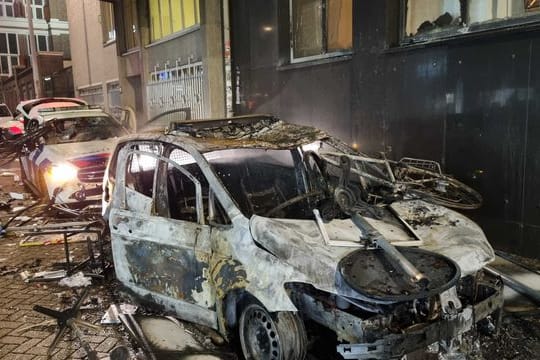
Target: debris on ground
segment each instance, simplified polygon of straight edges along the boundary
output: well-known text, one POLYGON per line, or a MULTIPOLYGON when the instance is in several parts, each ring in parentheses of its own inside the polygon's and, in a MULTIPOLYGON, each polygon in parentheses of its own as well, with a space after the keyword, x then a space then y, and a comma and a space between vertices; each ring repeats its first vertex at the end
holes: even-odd
POLYGON ((47 281, 53 281, 58 280, 64 278, 67 274, 66 270, 62 270, 42 271, 33 273, 26 270, 20 273, 21 278, 26 282, 47 281))
POLYGON ((84 275, 83 272, 77 272, 77 273, 71 276, 62 278, 59 282, 60 287, 61 286, 65 286, 73 288, 80 287, 86 287, 91 285, 92 283, 91 278, 84 275))
POLYGON ((58 326, 58 330, 52 342, 49 346, 47 353, 49 359, 59 342, 63 337, 69 328, 78 339, 82 347, 86 353, 89 360, 98 360, 97 353, 84 339, 81 327, 97 331, 101 331, 100 327, 89 322, 80 319, 78 314, 80 308, 88 293, 88 290, 85 290, 76 302, 73 307, 60 311, 48 308, 38 305, 33 306, 33 310, 48 316, 56 320, 58 326))
POLYGON ((9 196, 14 200, 23 200, 25 199, 24 194, 15 192, 9 192, 9 196))
POLYGON ((101 324, 103 325, 116 324, 120 324, 121 322, 119 318, 119 314, 131 314, 131 315, 135 314, 138 308, 137 306, 125 303, 121 304, 112 304, 102 317, 101 324))

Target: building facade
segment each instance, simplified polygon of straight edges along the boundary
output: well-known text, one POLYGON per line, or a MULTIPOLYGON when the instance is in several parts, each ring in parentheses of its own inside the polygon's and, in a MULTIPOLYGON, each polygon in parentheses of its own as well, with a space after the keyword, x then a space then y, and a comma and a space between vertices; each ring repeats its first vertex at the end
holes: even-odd
POLYGON ((118 62, 116 48, 116 35, 114 24, 112 4, 95 0, 79 0, 77 1, 66 1, 67 11, 70 27, 70 36, 73 67, 73 78, 75 95, 91 104, 101 106, 110 113, 118 115, 121 107, 118 62))
POLYGON ((68 13, 70 19, 75 87, 78 96, 95 104, 104 105, 109 112, 116 108, 129 109, 131 114, 129 126, 137 128, 163 113, 179 109, 188 109, 192 119, 225 115, 225 107, 222 27, 222 1, 192 0, 136 0, 114 1, 83 0, 79 2, 68 2, 68 13), (100 29, 100 34, 96 34, 96 29, 100 29))
MULTIPOLYGON (((71 85, 69 77, 71 62, 71 56, 69 44, 69 31, 65 0, 30 0, 37 49, 40 54, 40 62, 43 68, 41 75, 42 86, 46 95, 57 94, 65 95, 71 93, 71 85)), ((13 108, 19 101, 34 98, 35 94, 32 78, 28 79, 26 68, 31 68, 28 22, 25 11, 25 4, 23 0, 0 0, 0 76, 2 86, 0 93, 1 100, 13 108)))

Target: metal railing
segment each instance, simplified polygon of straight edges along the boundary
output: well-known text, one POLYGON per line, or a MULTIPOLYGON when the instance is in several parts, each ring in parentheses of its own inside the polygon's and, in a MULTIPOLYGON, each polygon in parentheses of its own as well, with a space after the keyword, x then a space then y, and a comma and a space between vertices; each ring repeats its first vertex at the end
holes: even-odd
MULTIPOLYGON (((207 112, 206 99, 204 88, 203 69, 202 62, 198 62, 155 71, 150 73, 150 80, 147 86, 147 96, 149 104, 149 118, 153 118, 165 112, 181 108, 187 108, 191 109, 191 115, 193 119, 202 119, 208 116, 207 112)), ((170 121, 176 121, 172 117, 170 121)))

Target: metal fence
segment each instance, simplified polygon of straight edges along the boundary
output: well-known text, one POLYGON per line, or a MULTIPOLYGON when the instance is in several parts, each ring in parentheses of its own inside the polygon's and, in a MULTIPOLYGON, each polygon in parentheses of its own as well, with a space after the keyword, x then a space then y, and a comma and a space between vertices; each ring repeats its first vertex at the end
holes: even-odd
MULTIPOLYGON (((208 117, 207 111, 206 98, 204 89, 203 68, 202 62, 198 62, 154 71, 152 73, 147 88, 147 96, 149 104, 149 118, 151 119, 167 111, 183 108, 190 108, 192 119, 199 119, 208 117)), ((166 116, 170 116, 170 121, 177 121, 182 119, 175 119, 175 113, 166 116)))

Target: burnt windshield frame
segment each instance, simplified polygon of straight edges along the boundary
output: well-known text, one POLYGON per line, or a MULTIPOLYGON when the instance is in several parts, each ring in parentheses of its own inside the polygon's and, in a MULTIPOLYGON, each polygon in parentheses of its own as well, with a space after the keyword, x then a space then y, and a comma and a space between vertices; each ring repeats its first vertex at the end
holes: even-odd
POLYGON ((235 148, 231 149, 214 151, 205 153, 204 156, 240 211, 248 218, 254 215, 263 215, 272 208, 293 197, 305 194, 307 187, 301 158, 296 148, 290 149, 235 148))
POLYGON ((47 122, 47 126, 51 127, 52 131, 48 133, 45 139, 45 144, 49 145, 71 143, 79 143, 91 141, 104 140, 123 136, 129 133, 122 126, 109 116, 103 115, 99 116, 85 117, 85 116, 60 119, 55 119, 47 122), (69 124, 71 126, 65 126, 69 124))

